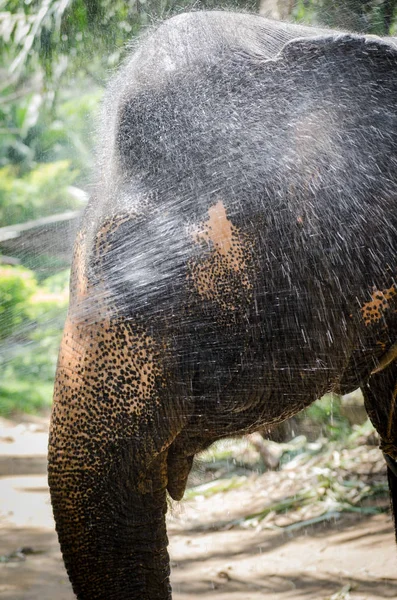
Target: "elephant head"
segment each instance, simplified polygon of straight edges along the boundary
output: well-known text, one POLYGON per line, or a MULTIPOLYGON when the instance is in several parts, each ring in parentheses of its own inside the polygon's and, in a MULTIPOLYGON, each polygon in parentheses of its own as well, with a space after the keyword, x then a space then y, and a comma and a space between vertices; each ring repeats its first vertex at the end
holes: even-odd
POLYGON ((143 40, 110 84, 105 102, 96 183, 76 242, 71 281, 71 302, 59 356, 49 446, 49 482, 57 530, 65 563, 77 597, 83 600, 115 599, 164 600, 171 598, 165 522, 167 489, 172 498, 181 499, 194 455, 217 439, 282 421, 329 390, 347 391, 365 385, 367 408, 393 459, 397 435, 395 348, 397 325, 396 299, 397 197, 397 53, 392 43, 272 22, 257 16, 213 12, 182 15, 164 23, 143 40))

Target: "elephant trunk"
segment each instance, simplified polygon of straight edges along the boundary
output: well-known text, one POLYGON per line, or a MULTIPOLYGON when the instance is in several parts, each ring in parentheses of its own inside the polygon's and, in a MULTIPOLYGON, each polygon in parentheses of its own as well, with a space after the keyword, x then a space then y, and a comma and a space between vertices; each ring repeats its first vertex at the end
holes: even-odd
POLYGON ((130 322, 104 321, 86 325, 68 318, 61 347, 56 378, 49 444, 49 486, 58 535, 66 567, 77 597, 82 600, 170 600, 168 543, 165 526, 168 447, 172 437, 164 422, 159 392, 163 375, 160 356, 154 341, 130 322))
POLYGON ((98 476, 79 468, 61 469, 55 455, 50 452, 49 471, 49 481, 56 527, 66 567, 77 598, 83 600, 125 600, 170 600, 168 543, 165 526, 166 500, 163 473, 166 463, 162 455, 142 482, 142 476, 132 473, 124 461, 126 452, 123 457, 105 474, 98 481, 98 476))

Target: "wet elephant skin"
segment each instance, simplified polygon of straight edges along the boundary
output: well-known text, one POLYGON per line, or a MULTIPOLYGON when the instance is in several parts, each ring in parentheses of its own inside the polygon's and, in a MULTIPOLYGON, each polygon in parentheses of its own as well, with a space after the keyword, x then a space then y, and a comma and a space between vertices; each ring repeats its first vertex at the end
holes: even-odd
MULTIPOLYGON (((76 242, 72 272, 70 307, 59 356, 49 446, 49 481, 56 525, 64 560, 77 597, 84 600, 111 599, 167 600, 171 598, 165 522, 167 489, 173 499, 181 499, 194 455, 221 437, 243 434, 288 418, 329 390, 344 393, 362 386, 369 415, 380 434, 391 467, 397 457, 396 370, 397 294, 396 276, 397 222, 397 52, 393 42, 282 24, 251 15, 199 12, 175 17, 144 36, 109 86, 104 103, 95 184, 76 242)), ((397 476, 388 468, 391 498, 397 506, 397 476)))

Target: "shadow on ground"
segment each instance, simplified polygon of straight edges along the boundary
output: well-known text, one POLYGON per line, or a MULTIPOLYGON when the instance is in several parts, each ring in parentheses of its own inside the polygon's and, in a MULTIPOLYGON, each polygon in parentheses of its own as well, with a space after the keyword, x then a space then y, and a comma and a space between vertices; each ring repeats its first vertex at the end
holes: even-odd
MULTIPOLYGON (((324 523, 289 534, 269 529, 236 527, 222 530, 221 521, 230 521, 260 499, 256 491, 266 484, 266 474, 249 478, 244 488, 216 494, 207 498, 201 496, 172 507, 169 516, 170 550, 172 561, 172 580, 175 600, 193 600, 203 598, 218 600, 328 600, 333 597, 343 600, 378 600, 397 597, 397 557, 391 520, 388 514, 369 516, 346 515, 333 522, 324 523)), ((0 598, 6 600, 73 600, 73 595, 62 561, 53 523, 45 472, 46 424, 45 420, 41 427, 12 430, 12 423, 0 423, 0 598)))

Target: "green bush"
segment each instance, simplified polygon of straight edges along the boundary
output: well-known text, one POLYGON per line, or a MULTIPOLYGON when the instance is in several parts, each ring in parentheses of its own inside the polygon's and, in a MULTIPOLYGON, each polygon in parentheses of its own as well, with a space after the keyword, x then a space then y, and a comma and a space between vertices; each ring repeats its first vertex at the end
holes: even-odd
POLYGON ((28 381, 17 381, 14 379, 9 381, 0 382, 0 415, 7 416, 17 413, 35 413, 43 409, 51 406, 53 385, 52 383, 45 383, 38 381, 33 385, 28 381))
POLYGON ((79 207, 80 203, 69 193, 67 188, 74 182, 78 174, 76 170, 71 169, 69 161, 65 160, 53 163, 41 164, 24 175, 19 176, 17 167, 9 165, 0 169, 0 221, 3 226, 24 222, 79 207))
POLYGON ((351 426, 347 418, 342 415, 341 410, 341 398, 338 394, 328 393, 307 408, 302 415, 314 425, 321 424, 323 435, 330 440, 336 440, 343 439, 351 433, 351 426))
POLYGON ((7 305, 0 302, 0 310, 6 308, 0 315, 3 336, 0 341, 0 414, 8 414, 16 411, 33 412, 51 404, 53 381, 68 298, 68 286, 69 272, 65 271, 52 276, 39 285, 31 271, 18 267, 3 267, 0 271, 0 287, 3 298, 7 299, 7 305), (8 295, 2 292, 7 289, 8 295))
POLYGON ((0 340, 14 333, 15 330, 28 319, 28 313, 29 301, 33 295, 37 290, 37 283, 32 271, 22 267, 0 266, 0 340))

